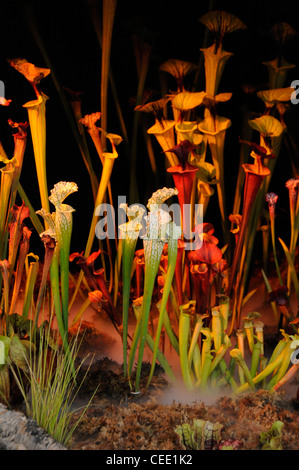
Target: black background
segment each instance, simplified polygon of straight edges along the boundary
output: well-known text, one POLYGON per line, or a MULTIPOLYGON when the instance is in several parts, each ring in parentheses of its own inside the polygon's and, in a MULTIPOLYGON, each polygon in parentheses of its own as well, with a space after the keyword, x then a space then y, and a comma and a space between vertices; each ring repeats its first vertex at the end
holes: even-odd
MULTIPOLYGON (((111 65, 130 140, 132 131, 134 100, 138 84, 132 37, 136 32, 152 44, 151 62, 146 87, 152 91, 152 99, 159 99, 159 65, 170 58, 199 62, 204 40, 210 45, 210 37, 198 19, 210 9, 220 9, 236 14, 249 29, 226 35, 223 49, 235 53, 226 66, 219 91, 233 91, 233 98, 220 109, 220 114, 231 118, 233 126, 227 135, 225 168, 228 181, 228 205, 231 210, 235 188, 239 149, 238 138, 241 131, 242 107, 249 97, 244 95, 242 84, 249 84, 255 90, 267 88, 268 74, 263 62, 274 59, 277 53, 275 44, 268 30, 277 22, 285 21, 299 32, 296 2, 245 1, 198 1, 194 2, 150 1, 133 2, 118 0, 114 26, 111 56, 111 65)), ((1 1, 0 79, 5 83, 6 99, 12 99, 11 105, 0 109, 0 139, 9 157, 13 150, 12 132, 7 123, 8 118, 18 122, 27 121, 27 112, 21 105, 34 98, 33 90, 25 78, 8 64, 7 59, 22 57, 40 67, 46 67, 44 57, 33 36, 31 23, 34 18, 56 76, 62 86, 81 92, 83 115, 100 110, 101 52, 86 1, 11 1, 1 1)), ((49 75, 41 83, 41 90, 50 98, 47 103, 47 166, 49 191, 57 181, 76 181, 80 191, 66 201, 76 209, 74 217, 73 251, 84 251, 93 209, 92 196, 88 175, 52 79, 49 75)), ((282 199, 277 212, 283 226, 288 224, 287 194, 284 184, 287 179, 293 176, 287 152, 283 146, 270 189, 277 192, 282 199)), ((140 136, 137 165, 139 202, 145 204, 152 192, 158 189, 152 175, 143 141, 140 136)), ((129 194, 130 157, 121 144, 113 172, 112 183, 114 197, 129 194)), ((39 197, 31 142, 29 133, 21 181, 34 207, 39 210, 39 197)), ((285 51, 285 58, 297 66, 289 75, 287 86, 294 80, 298 79, 299 37, 295 35, 285 51)), ((110 92, 109 101, 108 132, 121 133, 112 98, 110 92)), ((156 157, 159 170, 159 183, 165 185, 164 155, 160 156, 160 147, 156 146, 156 157)), ((293 105, 290 121, 291 130, 298 142, 298 110, 293 105)), ((257 114, 263 110, 263 105, 253 94, 250 99, 253 112, 257 114)), ((101 166, 88 135, 95 170, 100 178, 101 166)), ((204 90, 204 77, 202 73, 197 90, 204 90)), ((97 6, 100 17, 102 1, 96 1, 97 6)), ((169 85, 174 91, 175 85, 169 78, 169 85)))

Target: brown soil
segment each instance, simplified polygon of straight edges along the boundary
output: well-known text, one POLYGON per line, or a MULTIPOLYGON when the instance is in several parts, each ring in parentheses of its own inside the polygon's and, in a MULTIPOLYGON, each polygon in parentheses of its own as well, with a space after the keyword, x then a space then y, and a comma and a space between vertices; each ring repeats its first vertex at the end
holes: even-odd
MULTIPOLYGON (((261 450, 260 433, 269 430, 275 421, 279 420, 284 423, 282 430, 282 446, 284 450, 298 450, 299 409, 298 386, 298 377, 287 384, 278 393, 272 394, 263 390, 240 397, 234 397, 228 392, 226 396, 216 394, 198 395, 188 395, 185 389, 175 387, 168 382, 161 368, 157 364, 151 386, 145 394, 133 395, 128 384, 124 379, 121 363, 121 342, 118 334, 112 333, 111 324, 100 321, 98 314, 93 313, 84 318, 83 331, 82 354, 93 353, 95 357, 89 372, 83 381, 76 405, 81 408, 73 413, 72 424, 79 418, 85 405, 96 389, 94 397, 78 426, 69 445, 71 450, 186 450, 174 428, 185 423, 192 425, 194 419, 202 419, 222 425, 221 440, 240 441, 240 450, 261 450)), ((244 314, 249 311, 259 311, 262 315, 261 319, 264 323, 265 340, 264 344, 266 357, 271 354, 281 336, 270 305, 266 300, 265 287, 259 273, 251 287, 259 289, 246 306, 244 314)), ((141 391, 145 386, 151 365, 146 361, 142 366, 141 391)), ((297 300, 295 296, 292 306, 295 316, 297 311, 297 300)), ((144 360, 150 362, 151 355, 147 354, 144 360)), ((276 287, 273 281, 272 289, 276 287)))
MULTIPOLYGON (((129 386, 123 379, 121 366, 107 358, 96 362, 83 382, 77 407, 85 404, 96 388, 96 393, 74 434, 69 446, 70 450, 181 450, 186 449, 175 431, 176 426, 186 423, 192 424, 194 419, 202 419, 223 425, 221 433, 222 440, 240 441, 240 450, 261 450, 259 437, 261 432, 269 430, 275 421, 279 420, 284 423, 282 434, 282 445, 284 450, 298 450, 299 404, 297 397, 287 399, 283 391, 274 395, 262 390, 236 399, 227 395, 219 398, 209 405, 200 400, 187 403, 172 401, 165 405, 165 397, 175 396, 176 392, 165 380, 162 370, 158 367, 149 391, 143 395, 131 395, 129 386)), ((149 371, 149 364, 144 364, 141 386, 144 385, 149 371)), ((82 408, 74 412, 72 423, 82 414, 82 408)))

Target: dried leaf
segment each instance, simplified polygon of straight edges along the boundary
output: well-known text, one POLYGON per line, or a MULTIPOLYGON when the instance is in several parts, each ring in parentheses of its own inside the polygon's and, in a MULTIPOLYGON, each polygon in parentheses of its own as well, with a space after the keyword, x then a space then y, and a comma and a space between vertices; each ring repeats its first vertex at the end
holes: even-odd
POLYGON ((10 65, 16 69, 19 72, 24 75, 27 80, 31 83, 33 83, 37 84, 44 78, 50 74, 50 69, 37 67, 33 64, 28 62, 26 59, 21 58, 17 58, 8 61, 10 65))
POLYGON ((29 357, 27 348, 25 346, 17 335, 14 335, 11 340, 10 350, 9 352, 12 362, 19 368, 25 372, 29 372, 28 363, 28 359, 29 357))
POLYGON ((159 114, 159 113, 165 106, 170 99, 170 96, 167 96, 167 97, 141 105, 136 106, 134 109, 136 111, 140 111, 148 113, 159 114))

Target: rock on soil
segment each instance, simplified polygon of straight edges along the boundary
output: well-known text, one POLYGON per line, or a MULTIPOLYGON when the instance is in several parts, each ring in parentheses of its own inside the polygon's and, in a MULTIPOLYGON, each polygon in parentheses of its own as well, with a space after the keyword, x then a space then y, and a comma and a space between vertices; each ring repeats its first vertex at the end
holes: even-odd
POLYGON ((39 427, 34 420, 28 418, 20 412, 10 410, 0 403, 0 450, 67 450, 64 446, 57 442, 47 434, 44 430, 39 427))

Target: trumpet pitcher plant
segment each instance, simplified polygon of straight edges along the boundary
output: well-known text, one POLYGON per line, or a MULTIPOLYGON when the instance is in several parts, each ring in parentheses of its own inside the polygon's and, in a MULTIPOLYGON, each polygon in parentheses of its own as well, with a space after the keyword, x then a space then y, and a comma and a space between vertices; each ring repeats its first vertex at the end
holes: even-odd
POLYGON ((36 212, 43 217, 49 227, 49 229, 41 234, 41 236, 48 235, 56 241, 56 248, 52 259, 50 268, 51 284, 56 317, 59 329, 64 346, 67 342, 69 303, 69 266, 70 246, 72 230, 72 214, 74 210, 71 206, 64 204, 64 200, 73 193, 78 191, 77 183, 63 182, 59 182, 54 187, 49 198, 50 202, 55 206, 55 213, 49 213, 42 209, 36 212))
POLYGON ((169 234, 169 224, 171 220, 170 215, 160 207, 166 200, 177 193, 176 189, 163 188, 152 195, 148 202, 149 213, 146 217, 146 221, 147 225, 146 234, 143 239, 145 265, 144 286, 143 298, 137 324, 132 341, 129 357, 128 366, 128 376, 131 377, 133 362, 138 343, 139 343, 138 358, 136 372, 135 387, 135 391, 139 392, 139 386, 143 355, 144 350, 150 310, 153 291, 163 249, 169 234))

